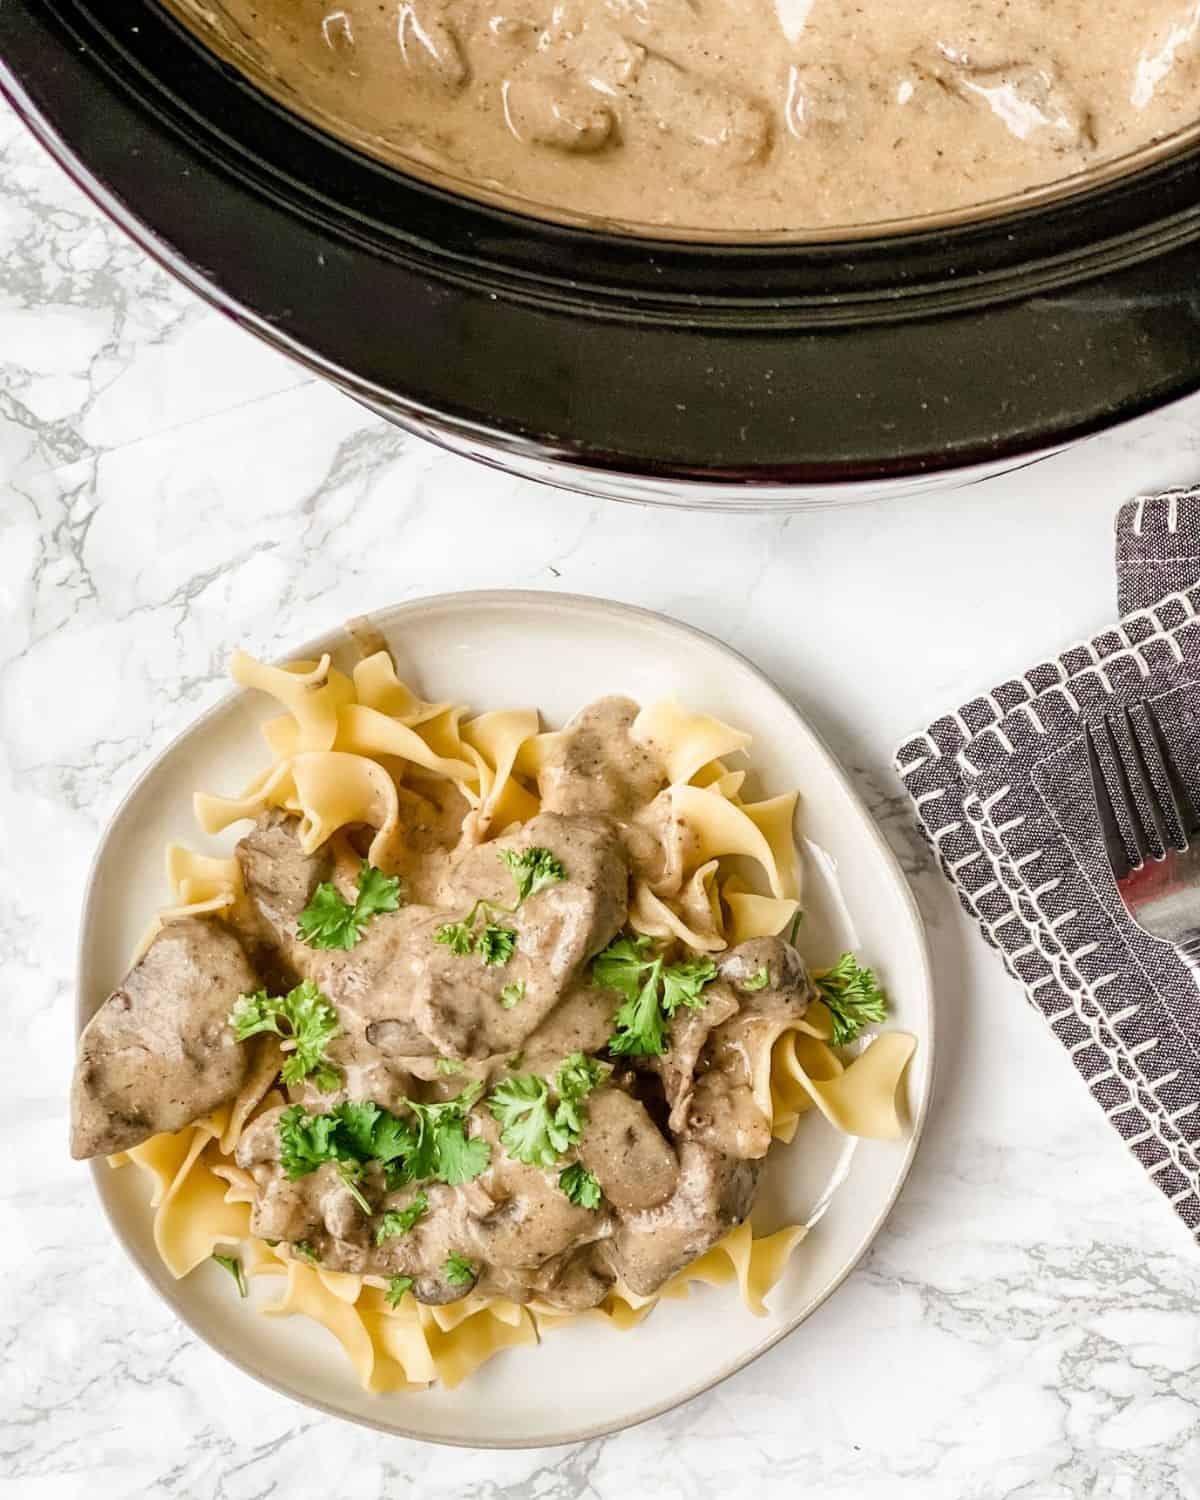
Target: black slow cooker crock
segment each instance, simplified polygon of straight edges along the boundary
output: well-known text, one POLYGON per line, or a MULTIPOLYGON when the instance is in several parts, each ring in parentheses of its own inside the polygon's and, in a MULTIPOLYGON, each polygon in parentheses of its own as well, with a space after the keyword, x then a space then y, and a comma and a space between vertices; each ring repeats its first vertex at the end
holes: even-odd
POLYGON ((0 88, 85 191, 174 274, 247 327, 399 423, 494 462, 582 488, 660 499, 775 500, 855 490, 1017 461, 1176 397, 1200 385, 1200 148, 1192 144, 1089 189, 968 224, 798 244, 669 242, 561 225, 467 200, 369 159, 275 104, 185 31, 153 0, 0 0, 0 88))

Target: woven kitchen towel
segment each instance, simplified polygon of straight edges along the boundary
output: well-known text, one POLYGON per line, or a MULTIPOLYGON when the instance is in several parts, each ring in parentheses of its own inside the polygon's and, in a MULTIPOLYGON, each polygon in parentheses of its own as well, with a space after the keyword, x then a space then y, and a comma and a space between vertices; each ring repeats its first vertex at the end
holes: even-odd
POLYGON ((1082 725, 1124 704, 1150 701, 1195 802, 1200 808, 1200 492, 1179 491, 1132 501, 1118 513, 1116 556, 1121 623, 941 718, 897 752, 897 768, 915 804, 920 824, 965 907, 1044 1017, 1112 1123, 1193 1234, 1200 1240, 1200 991, 1170 946, 1151 939, 1128 919, 1119 900, 1096 821, 1082 725))

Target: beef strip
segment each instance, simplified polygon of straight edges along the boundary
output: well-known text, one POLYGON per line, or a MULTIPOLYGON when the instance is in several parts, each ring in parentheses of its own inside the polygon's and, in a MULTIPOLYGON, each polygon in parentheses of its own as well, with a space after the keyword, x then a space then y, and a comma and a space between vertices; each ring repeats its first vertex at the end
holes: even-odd
POLYGON ((658 1206, 620 1216, 609 1249, 610 1264, 630 1289, 642 1296, 658 1291, 663 1282, 706 1251, 747 1216, 751 1207, 761 1163, 736 1160, 695 1141, 685 1141, 680 1148, 678 1184, 674 1193, 658 1206))
POLYGON ((607 1199, 619 1211, 650 1208, 668 1198, 676 1188, 680 1167, 671 1143, 665 1139, 641 1102, 619 1088, 607 1087, 595 1090, 587 1099, 588 1119, 577 1148, 582 1162, 597 1178, 607 1199))
MULTIPOLYGON (((719 1021, 712 1026, 693 1065, 693 1071, 672 1112, 672 1128, 738 1159, 765 1157, 771 1141, 771 1120, 754 1095, 755 1078, 783 1028, 804 1015, 815 991, 802 958, 788 942, 778 937, 763 937, 743 943, 724 956, 718 966, 721 979, 704 993, 727 986, 735 1001, 733 1012, 718 1013, 719 1021)), ((703 1019, 708 1006, 695 1014, 703 1019)))
MULTIPOLYGON (((481 1059, 513 1051, 553 1013, 588 959, 618 932, 625 919, 628 877, 621 843, 607 821, 542 814, 515 835, 461 851, 445 868, 436 906, 412 905, 375 917, 352 950, 316 950, 297 941, 295 922, 318 882, 331 874, 330 864, 302 853, 296 819, 269 818, 237 846, 248 899, 261 930, 271 934, 290 967, 317 983, 338 1011, 343 1033, 329 1048, 330 1058, 342 1069, 349 1093, 388 1104, 400 1091, 415 1059, 481 1059), (477 955, 460 956, 436 940, 438 928, 466 916, 480 899, 495 903, 492 919, 515 933, 516 949, 509 963, 485 966, 477 955), (514 880, 501 858, 502 850, 547 847, 563 864, 568 877, 531 895, 513 913, 498 909, 515 903, 514 880), (508 1008, 501 1004, 502 990, 514 982, 525 985, 521 1004, 508 1008)), ((481 928, 490 913, 482 910, 475 922, 481 928)))
POLYGON ((670 1111, 669 1126, 673 1133, 681 1132, 686 1122, 698 1061, 714 1028, 738 1013, 738 1001, 732 987, 717 980, 703 990, 704 1004, 696 1009, 681 1006, 670 1023, 667 1034, 667 1048, 662 1056, 646 1060, 645 1066, 661 1076, 664 1095, 670 1111))
POLYGON ((256 989, 258 979, 235 932, 215 918, 189 918, 165 925, 119 987, 107 998, 81 1035, 71 1097, 71 1151, 79 1159, 125 1150, 160 1132, 175 1132, 235 1097, 249 1069, 249 1049, 239 1044, 225 1020, 239 995, 256 989))
POLYGON ((359 1186, 375 1211, 368 1216, 346 1187, 335 1163, 329 1163, 291 1182, 279 1162, 279 1123, 283 1107, 264 1112, 244 1131, 237 1148, 237 1163, 252 1174, 259 1189, 251 1220, 252 1232, 264 1238, 306 1242, 329 1269, 387 1277, 402 1274, 414 1277, 414 1294, 422 1302, 439 1303, 460 1299, 470 1288, 446 1278, 446 1263, 451 1255, 461 1256, 475 1268, 479 1289, 524 1302, 538 1296, 559 1305, 593 1305, 602 1298, 613 1277, 602 1264, 574 1267, 574 1252, 608 1236, 612 1228, 608 1213, 575 1206, 558 1187, 557 1171, 529 1166, 508 1157, 500 1147, 498 1129, 485 1109, 472 1114, 471 1133, 484 1135, 492 1146, 492 1163, 482 1175, 458 1188, 432 1182, 389 1191, 379 1168, 372 1164, 359 1186), (409 1232, 377 1240, 385 1212, 409 1206, 420 1191, 428 1207, 409 1232))

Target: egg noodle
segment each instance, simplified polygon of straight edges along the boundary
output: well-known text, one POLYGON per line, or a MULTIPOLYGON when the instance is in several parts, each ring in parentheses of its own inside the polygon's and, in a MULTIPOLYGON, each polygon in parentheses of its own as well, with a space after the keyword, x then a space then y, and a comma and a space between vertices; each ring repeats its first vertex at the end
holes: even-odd
MULTIPOLYGON (((807 1229, 797 1224, 756 1239, 747 1220, 646 1298, 617 1282, 599 1306, 581 1313, 472 1293, 444 1305, 419 1304, 410 1290, 391 1306, 385 1278, 327 1270, 250 1234, 256 1181, 233 1160, 241 1130, 265 1110, 281 1105, 279 1040, 266 1034, 253 1040, 254 1062, 237 1099, 197 1123, 108 1158, 114 1167, 132 1163, 153 1180, 154 1244, 172 1276, 183 1277, 224 1247, 238 1247, 244 1273, 278 1283, 275 1299, 255 1302, 267 1316, 303 1314, 324 1326, 342 1345, 365 1389, 378 1392, 454 1386, 503 1348, 528 1343, 579 1318, 600 1319, 623 1331, 642 1321, 660 1298, 686 1298, 695 1284, 733 1284, 756 1316, 807 1229)), ((480 842, 538 814, 537 774, 553 753, 558 734, 542 731, 536 709, 499 710, 468 719, 465 706, 424 701, 397 678, 391 656, 379 649, 358 662, 347 676, 324 657, 273 668, 238 651, 231 662, 235 681, 274 697, 284 711, 261 727, 272 760, 238 798, 197 793, 194 815, 209 836, 275 807, 299 817, 302 848, 310 853, 348 824, 373 829, 369 861, 386 871, 401 838, 400 799, 408 777, 449 779, 469 805, 463 833, 480 842)), ((669 700, 641 710, 630 732, 667 766, 670 821, 665 840, 678 863, 672 896, 636 879, 629 904, 629 926, 647 937, 679 941, 703 954, 786 930, 799 910, 799 870, 793 831, 796 791, 753 803, 742 799, 746 771, 726 763, 749 749, 750 736, 669 700), (765 889, 754 891, 740 873, 753 865, 765 889)), ((902 1134, 897 1088, 916 1041, 905 1033, 883 1032, 851 1059, 832 1047, 833 1019, 821 1000, 813 1000, 801 1020, 778 1021, 759 1039, 752 1072, 753 1097, 777 1140, 792 1142, 802 1115, 815 1110, 846 1134, 889 1140, 902 1134)), ((239 863, 171 845, 165 858, 172 899, 140 946, 143 951, 161 924, 229 908, 242 892, 239 863)))

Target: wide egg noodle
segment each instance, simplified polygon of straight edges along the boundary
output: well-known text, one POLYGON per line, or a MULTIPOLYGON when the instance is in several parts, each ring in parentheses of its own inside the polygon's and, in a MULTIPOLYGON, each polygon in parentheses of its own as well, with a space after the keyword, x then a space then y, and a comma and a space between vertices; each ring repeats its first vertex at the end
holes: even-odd
POLYGON ((729 800, 737 802, 747 774, 744 770, 730 770, 720 758, 701 767, 690 779, 690 784, 702 788, 713 789, 729 800))
POLYGON ((193 810, 197 823, 204 832, 210 835, 220 833, 235 822, 255 819, 272 806, 288 806, 295 801, 296 793, 290 760, 271 766, 253 780, 240 797, 232 798, 198 792, 193 795, 193 810))
POLYGON ((220 858, 201 854, 176 843, 167 845, 165 853, 166 877, 176 905, 208 902, 218 897, 236 898, 242 888, 241 868, 236 858, 220 858))
POLYGON ((398 678, 391 658, 387 650, 379 650, 356 663, 353 669, 354 696, 359 704, 384 714, 410 727, 416 726, 436 717, 452 705, 445 703, 430 703, 423 700, 398 678))
POLYGON ((129 1159, 151 1176, 154 1182, 151 1204, 155 1211, 153 1233, 158 1255, 174 1277, 181 1278, 210 1257, 217 1246, 238 1244, 250 1234, 250 1207, 245 1203, 227 1199, 229 1185, 211 1170, 206 1150, 220 1132, 206 1122, 173 1134, 161 1134, 128 1150, 129 1159))
POLYGON ((784 850, 775 848, 783 823, 786 804, 795 807, 795 796, 774 799, 768 804, 746 805, 734 804, 713 790, 688 786, 673 786, 669 793, 674 818, 688 829, 695 864, 700 865, 713 858, 740 855, 756 861, 765 873, 773 896, 782 900, 795 895, 794 860, 786 859, 784 850))
POLYGON ((744 882, 735 876, 730 876, 720 886, 721 898, 729 913, 729 921, 726 929, 730 945, 735 946, 752 939, 779 935, 788 928, 799 908, 798 900, 759 895, 747 889, 744 882))
POLYGON ((742 1298, 749 1311, 756 1316, 765 1316, 768 1311, 764 1298, 781 1278, 791 1254, 808 1232, 803 1224, 788 1226, 769 1236, 754 1238, 751 1224, 747 1221, 733 1230, 707 1252, 675 1275, 661 1289, 661 1296, 673 1298, 689 1295, 690 1285, 695 1280, 718 1286, 736 1280, 742 1298))
POLYGON ((462 742, 474 756, 479 783, 480 802, 473 819, 473 833, 480 838, 516 823, 526 822, 538 813, 540 801, 516 779, 514 768, 522 746, 538 734, 539 716, 535 708, 487 712, 461 725, 462 742))
POLYGON ((428 773, 456 781, 475 784, 479 771, 471 761, 460 755, 448 755, 437 752, 417 730, 372 708, 351 703, 340 711, 337 749, 363 757, 391 756, 418 766, 428 773))
MULTIPOLYGON (((370 1390, 396 1389, 386 1369, 377 1371, 378 1356, 375 1341, 355 1306, 332 1294, 315 1269, 296 1259, 289 1259, 286 1266, 286 1280, 279 1300, 261 1305, 260 1310, 266 1316, 303 1315, 322 1325, 342 1346, 364 1388, 370 1390)), ((399 1371, 399 1380, 405 1382, 404 1372, 399 1371)))
POLYGON ((422 1323, 439 1382, 448 1389, 453 1389, 484 1363, 505 1348, 537 1343, 538 1335, 532 1316, 525 1308, 511 1304, 517 1311, 516 1321, 509 1321, 492 1306, 480 1310, 449 1331, 442 1331, 433 1315, 436 1309, 421 1306, 422 1323))
POLYGON ((441 712, 416 726, 416 732, 433 753, 444 759, 464 763, 468 768, 467 786, 460 787, 473 807, 481 801, 476 781, 477 769, 461 734, 462 722, 467 711, 465 705, 449 705, 441 712))
POLYGON ((900 1105, 900 1081, 917 1044, 914 1037, 904 1032, 886 1032, 876 1037, 844 1068, 825 1043, 790 1030, 776 1041, 771 1060, 771 1094, 785 1114, 804 1112, 804 1095, 836 1128, 849 1135, 886 1140, 898 1139, 905 1131, 900 1105))
POLYGON ((644 880, 636 881, 628 915, 629 924, 640 934, 666 940, 678 940, 699 951, 709 953, 723 950, 727 945, 719 902, 714 899, 714 888, 718 863, 714 858, 695 872, 686 892, 672 905, 657 895, 644 880), (689 918, 695 920, 695 925, 689 925, 689 918))
POLYGON ((363 1289, 364 1279, 360 1274, 334 1271, 317 1265, 314 1269, 325 1290, 338 1300, 352 1305, 357 1302, 363 1289))
POLYGON ((343 826, 367 824, 376 830, 368 854, 371 864, 387 869, 389 848, 396 835, 399 815, 399 801, 395 783, 381 764, 363 755, 332 751, 299 755, 290 764, 296 792, 296 801, 301 813, 299 836, 302 849, 310 854, 321 846, 343 826))
POLYGON ((287 758, 299 752, 331 750, 338 731, 338 709, 353 698, 353 685, 347 677, 332 667, 329 654, 323 655, 318 662, 296 661, 281 667, 270 666, 237 649, 229 662, 231 675, 239 685, 265 692, 287 709, 290 717, 271 721, 262 731, 276 758, 287 758))
POLYGON ((728 754, 746 750, 752 742, 751 736, 708 715, 690 712, 672 698, 663 700, 640 711, 631 726, 630 737, 653 753, 662 763, 668 784, 673 785, 689 782, 703 766, 728 754))
POLYGON ((769 1058, 769 1084, 772 1136, 788 1144, 794 1139, 800 1116, 817 1107, 807 1082, 827 1082, 841 1076, 845 1069, 841 1059, 822 1039, 804 1035, 798 1028, 792 1028, 777 1039, 769 1058))
POLYGON ((382 1292, 367 1286, 360 1301, 359 1314, 375 1343, 377 1355, 389 1361, 392 1369, 398 1371, 405 1384, 399 1388, 422 1389, 437 1380, 437 1366, 430 1351, 418 1304, 411 1292, 405 1292, 395 1309, 387 1303, 382 1292))
POLYGON ((772 885, 773 895, 796 900, 801 896, 800 871, 794 827, 799 794, 797 789, 757 803, 740 803, 745 814, 758 829, 768 844, 782 889, 778 890, 772 885))

